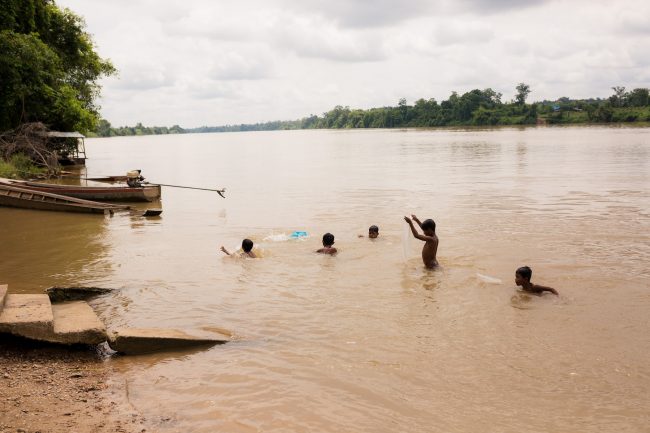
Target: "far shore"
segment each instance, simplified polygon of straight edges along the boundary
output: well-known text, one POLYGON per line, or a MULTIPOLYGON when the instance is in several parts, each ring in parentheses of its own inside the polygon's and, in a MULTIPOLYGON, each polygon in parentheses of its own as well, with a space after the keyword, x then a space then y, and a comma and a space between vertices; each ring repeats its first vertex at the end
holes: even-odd
POLYGON ((180 132, 158 133, 140 133, 117 135, 104 136, 93 133, 88 133, 87 138, 107 138, 141 136, 170 135, 190 135, 212 133, 264 132, 305 131, 380 131, 411 130, 424 131, 429 130, 433 131, 438 130, 478 131, 493 130, 537 128, 561 128, 586 127, 621 128, 646 128, 650 127, 650 121, 635 121, 633 122, 613 122, 609 123, 597 122, 571 123, 549 123, 527 124, 480 125, 459 125, 437 126, 409 126, 386 128, 306 128, 278 129, 268 130, 258 129, 231 131, 197 131, 190 129, 180 132))

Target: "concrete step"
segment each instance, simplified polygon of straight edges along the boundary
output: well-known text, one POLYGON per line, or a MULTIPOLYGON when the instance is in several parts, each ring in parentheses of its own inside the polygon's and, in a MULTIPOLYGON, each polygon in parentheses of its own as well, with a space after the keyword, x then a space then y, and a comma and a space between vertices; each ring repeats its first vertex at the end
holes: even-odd
POLYGON ((45 290, 45 292, 50 298, 51 302, 61 302, 68 301, 85 300, 97 296, 111 292, 114 289, 93 287, 51 287, 45 290))
POLYGON ((0 332, 9 333, 20 336, 37 340, 49 341, 48 339, 53 333, 53 315, 51 305, 49 298, 46 294, 9 294, 5 296, 4 307, 0 313, 0 332))
POLYGON ((219 339, 215 338, 202 338, 190 335, 180 330, 168 329, 126 328, 122 328, 115 331, 109 340, 109 346, 116 351, 125 354, 139 354, 164 351, 170 351, 187 348, 195 346, 207 346, 226 343, 230 340, 225 336, 219 339))
POLYGON ((107 340, 106 328, 94 311, 85 301, 72 301, 70 302, 56 303, 51 306, 53 317, 53 333, 48 341, 65 344, 84 344, 93 345, 101 343, 107 340))
POLYGON ((0 285, 0 312, 1 312, 4 306, 5 301, 8 288, 8 285, 0 285))

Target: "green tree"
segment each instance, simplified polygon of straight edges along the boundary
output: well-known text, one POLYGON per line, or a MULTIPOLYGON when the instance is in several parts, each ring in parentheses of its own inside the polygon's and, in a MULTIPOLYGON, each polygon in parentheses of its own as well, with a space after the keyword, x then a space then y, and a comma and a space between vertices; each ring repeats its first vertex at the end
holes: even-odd
POLYGON ((86 32, 83 20, 68 9, 60 10, 52 0, 4 0, 0 11, 0 131, 15 128, 22 122, 40 121, 55 129, 88 131, 94 130, 99 119, 96 101, 100 91, 98 81, 101 77, 113 74, 115 70, 109 61, 101 59, 95 51, 90 35, 86 32))
POLYGON ((648 88, 636 88, 627 94, 627 102, 629 106, 634 107, 642 107, 646 106, 650 104, 650 97, 648 88))
POLYGON ((519 83, 516 87, 517 93, 515 97, 516 103, 520 105, 524 105, 527 98, 531 91, 530 87, 529 85, 522 82, 523 83, 519 83))
POLYGON ((50 118, 54 107, 61 96, 57 90, 62 84, 63 74, 60 67, 60 61, 54 52, 35 36, 19 34, 9 31, 0 31, 0 131, 11 129, 26 121, 50 118))
POLYGON ((101 136, 102 137, 109 137, 113 135, 112 130, 111 123, 105 119, 100 119, 96 130, 97 135, 101 136))
POLYGON ((611 88, 614 90, 614 95, 610 96, 609 101, 613 107, 621 107, 625 106, 627 93, 626 95, 625 88, 624 86, 615 86, 611 88))

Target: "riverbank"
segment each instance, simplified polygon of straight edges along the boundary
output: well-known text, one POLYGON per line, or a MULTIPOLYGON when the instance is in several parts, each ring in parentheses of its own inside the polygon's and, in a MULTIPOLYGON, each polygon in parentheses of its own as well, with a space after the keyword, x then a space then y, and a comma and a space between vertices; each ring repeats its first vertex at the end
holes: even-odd
POLYGON ((125 382, 97 352, 89 348, 67 349, 3 335, 0 339, 0 432, 54 432, 73 431, 77 433, 95 433, 112 432, 133 433, 146 431, 145 420, 128 401, 128 394, 125 382))

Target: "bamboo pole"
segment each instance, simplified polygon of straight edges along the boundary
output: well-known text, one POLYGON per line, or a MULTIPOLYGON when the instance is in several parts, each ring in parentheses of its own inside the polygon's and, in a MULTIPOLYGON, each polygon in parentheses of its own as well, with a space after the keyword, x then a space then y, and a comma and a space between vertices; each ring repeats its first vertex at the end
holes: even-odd
POLYGON ((143 183, 154 185, 158 185, 170 187, 188 189, 199 190, 216 192, 223 198, 225 198, 224 194, 225 192, 225 188, 221 189, 214 189, 204 188, 185 186, 168 184, 153 182, 145 182, 143 183))

